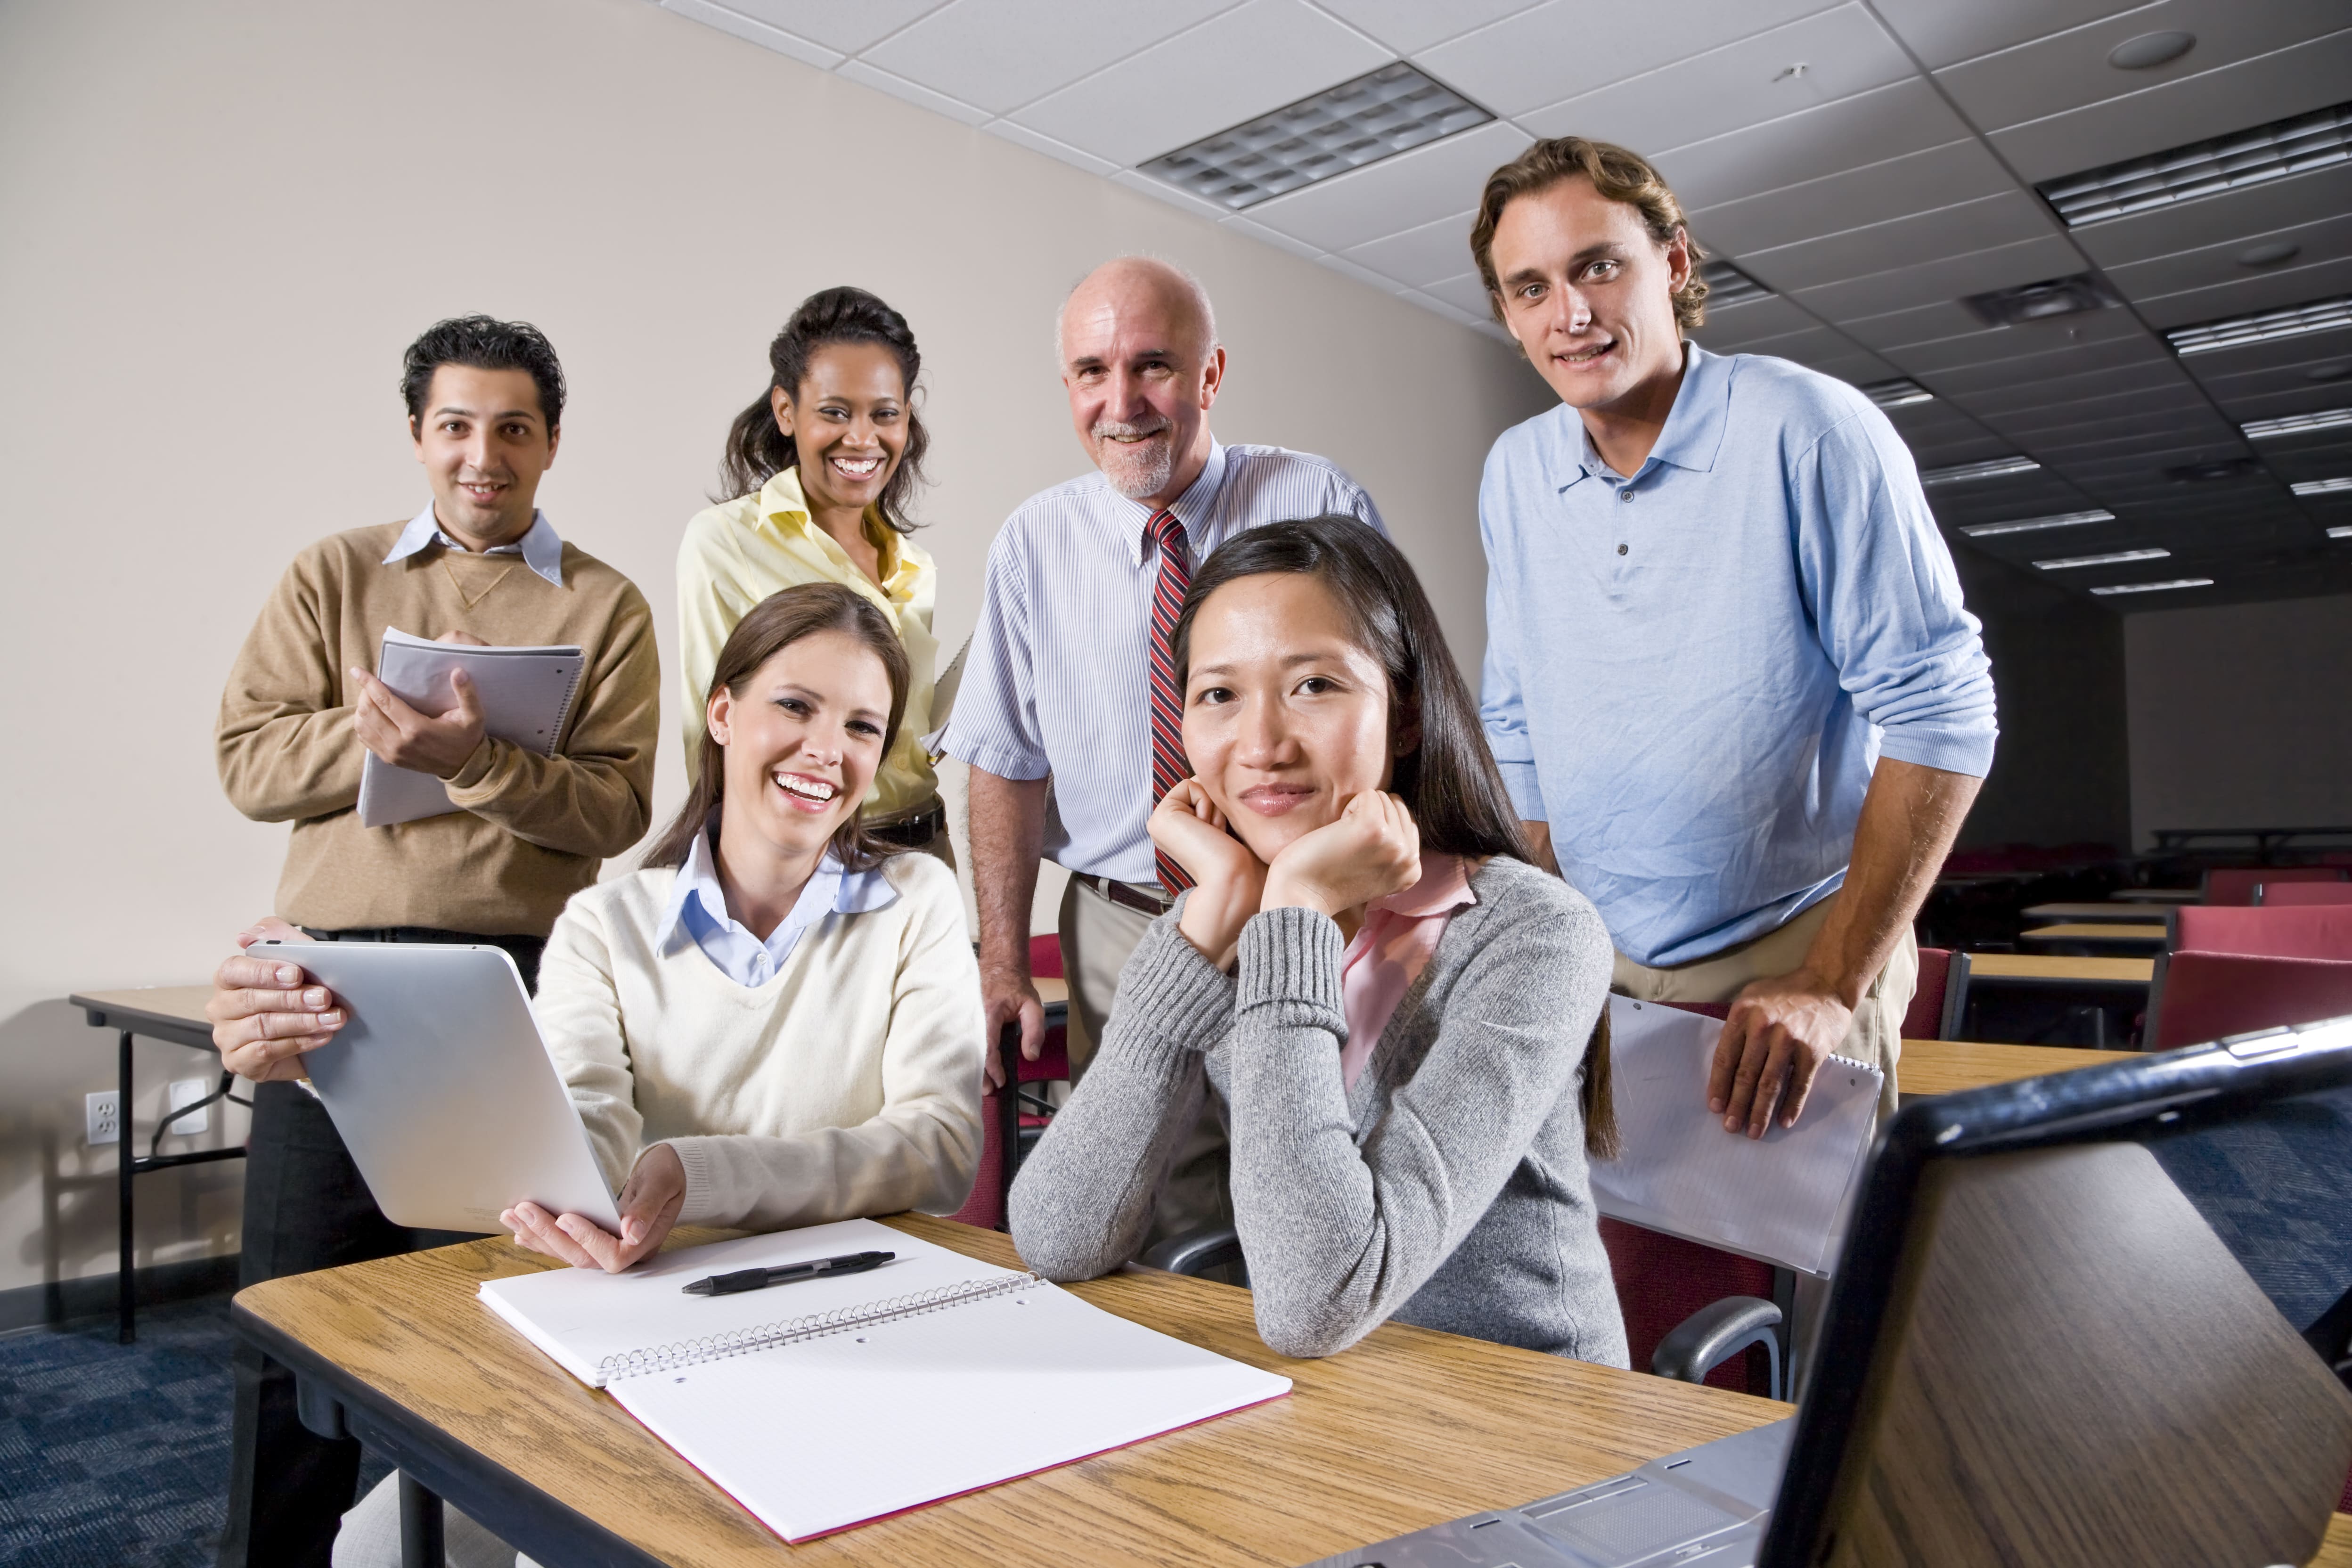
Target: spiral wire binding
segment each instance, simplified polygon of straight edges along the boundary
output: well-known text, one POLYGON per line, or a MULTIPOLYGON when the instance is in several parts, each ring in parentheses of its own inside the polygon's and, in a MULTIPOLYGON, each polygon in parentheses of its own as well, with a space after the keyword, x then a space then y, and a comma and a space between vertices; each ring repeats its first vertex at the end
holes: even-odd
POLYGON ((623 1378, 679 1368, 844 1332, 854 1329, 942 1310, 973 1301, 1017 1293, 1047 1283, 1033 1272, 1006 1279, 965 1280, 895 1298, 607 1356, 598 1365, 599 1375, 606 1384, 623 1378))

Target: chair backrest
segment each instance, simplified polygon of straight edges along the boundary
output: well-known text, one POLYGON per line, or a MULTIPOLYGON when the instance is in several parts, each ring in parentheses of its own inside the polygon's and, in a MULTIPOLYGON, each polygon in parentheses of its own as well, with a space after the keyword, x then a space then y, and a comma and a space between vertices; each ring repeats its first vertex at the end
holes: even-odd
POLYGON ((2206 905, 2240 906, 2252 905, 2256 887, 2297 881, 2344 881, 2350 873, 2341 867, 2314 866, 2293 868, 2215 868, 2204 872, 2201 900, 2206 905))
MULTIPOLYGON (((1018 1131, 1018 1102, 1015 1083, 1009 1083, 1002 1089, 990 1089, 984 1078, 981 1116, 983 1137, 982 1152, 971 1193, 965 1204, 950 1217, 958 1222, 983 1228, 1003 1228, 1006 1223, 1006 1200, 1015 1164, 1018 1131)), ((1017 1026, 1008 1025, 989 1046, 1013 1070, 1007 1077, 1018 1076, 1017 1026)))
POLYGON ((1947 992, 1954 953, 1952 950, 1922 946, 1918 951, 1918 972, 1916 987, 1900 1030, 1903 1038, 1942 1038, 1947 992))
MULTIPOLYGON (((1627 1336, 1631 1366, 1647 1371, 1660 1340, 1700 1309, 1729 1296, 1774 1297, 1774 1270, 1769 1265, 1603 1216, 1599 1221, 1600 1235, 1609 1256, 1627 1336)), ((1712 1386, 1751 1392, 1747 1357, 1735 1357, 1715 1367, 1704 1380, 1712 1386)))
POLYGON ((2170 912, 2168 944, 2172 950, 2320 959, 2352 960, 2352 905, 2322 905, 2307 907, 2228 907, 2184 906, 2170 912))
POLYGON ((2352 904, 2352 881, 2267 881, 2257 886, 2254 902, 2257 907, 2307 907, 2327 905, 2352 904))
POLYGON ((2184 950, 2159 956, 2150 995, 2147 1037, 2149 1050, 2166 1051, 2232 1035, 2352 1014, 2352 961, 2258 955, 2184 950))
POLYGON ((1034 977, 1066 978, 1066 973, 1058 934, 1048 933, 1031 937, 1029 944, 1030 968, 1034 977))

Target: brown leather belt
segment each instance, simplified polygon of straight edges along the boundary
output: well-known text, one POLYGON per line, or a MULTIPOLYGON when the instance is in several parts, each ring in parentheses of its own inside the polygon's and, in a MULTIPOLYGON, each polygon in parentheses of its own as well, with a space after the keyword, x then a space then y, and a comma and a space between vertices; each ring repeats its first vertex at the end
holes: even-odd
POLYGON ((1112 903, 1155 917, 1167 912, 1173 900, 1155 884, 1147 886, 1129 884, 1096 875, 1073 873, 1073 879, 1112 903))
POLYGON ((947 826, 943 804, 935 804, 927 810, 885 823, 865 825, 866 835, 880 841, 901 848, 919 849, 928 847, 947 826))

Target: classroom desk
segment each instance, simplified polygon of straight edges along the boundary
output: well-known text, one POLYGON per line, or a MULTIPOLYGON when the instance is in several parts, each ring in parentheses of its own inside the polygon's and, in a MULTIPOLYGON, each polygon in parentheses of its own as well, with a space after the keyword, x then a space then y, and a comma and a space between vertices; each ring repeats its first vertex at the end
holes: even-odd
POLYGON ((1033 984, 1044 1006, 1050 1007, 1058 1004, 1066 1005, 1069 997, 1066 980, 1061 977, 1039 976, 1034 978, 1033 984))
POLYGON ((2201 897, 2200 890, 2192 889, 2126 889, 2114 891, 2108 896, 2114 901, 2163 905, 2185 905, 2198 903, 2201 897))
POLYGON ((2162 924, 2120 921, 2068 921, 2022 931, 2018 940, 2021 946, 2079 951, 2087 956, 2161 952, 2168 940, 2168 928, 2162 924))
POLYGON ((2020 984, 2146 986, 2153 981, 2152 959, 2061 956, 2031 954, 1970 953, 1971 981, 1993 980, 2020 984))
POLYGON ((2137 1053, 2068 1047, 1958 1041, 1903 1040, 1897 1066, 1897 1084, 1904 1101, 2136 1058, 2137 1053))
MULTIPOLYGON (((131 1108, 134 1103, 132 1039, 141 1036, 178 1044, 210 1055, 214 1050, 211 1024, 204 1010, 213 993, 210 984, 73 994, 68 1004, 82 1009, 89 1026, 114 1029, 118 1035, 118 1121, 122 1134, 118 1152, 118 1342, 131 1344, 135 1339, 135 1278, 133 1265, 133 1187, 136 1177, 176 1166, 246 1158, 244 1145, 164 1154, 138 1155, 131 1139, 131 1108)), ((225 1073, 222 1086, 205 1099, 168 1113, 163 1126, 225 1099, 228 1089, 225 1073)), ((216 1059, 203 1064, 205 1068, 219 1069, 216 1059)))
POLYGON ((2168 910, 2162 905, 2086 901, 2045 903, 2026 908, 2021 912, 2026 919, 2040 921, 2089 921, 2164 924, 2168 917, 2168 910))

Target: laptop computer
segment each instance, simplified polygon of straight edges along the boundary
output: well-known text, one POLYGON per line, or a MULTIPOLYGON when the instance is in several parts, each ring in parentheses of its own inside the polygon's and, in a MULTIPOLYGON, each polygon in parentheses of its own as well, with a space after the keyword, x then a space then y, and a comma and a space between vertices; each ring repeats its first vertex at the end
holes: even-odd
MULTIPOLYGON (((2352 1017, 1925 1100, 1892 1118, 1874 1152, 1826 1311, 1822 1351, 1797 1415, 1517 1508, 1481 1513, 1319 1560, 1314 1568, 1802 1568, 1872 1564, 2302 1563, 2317 1551, 2352 1463, 2352 1391, 2252 1275, 2276 1263, 2227 1194, 2206 1194, 2211 1222, 2168 1173, 2198 1168, 2170 1146, 2200 1138, 2251 1172, 2248 1191, 2287 1178, 2317 1205, 2281 1227, 2309 1251, 2311 1211, 2342 1204, 2352 1160, 2352 1017), (2315 1175, 2280 1152, 2298 1149, 2333 1170, 2315 1175)), ((2316 1254, 2352 1278, 2342 1233, 2316 1254)))

